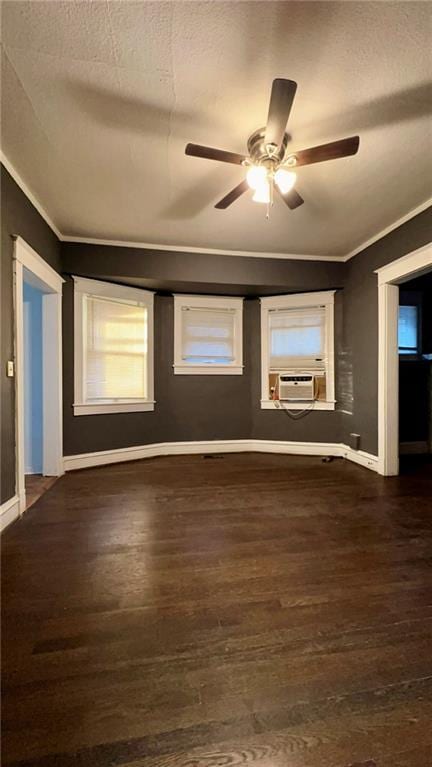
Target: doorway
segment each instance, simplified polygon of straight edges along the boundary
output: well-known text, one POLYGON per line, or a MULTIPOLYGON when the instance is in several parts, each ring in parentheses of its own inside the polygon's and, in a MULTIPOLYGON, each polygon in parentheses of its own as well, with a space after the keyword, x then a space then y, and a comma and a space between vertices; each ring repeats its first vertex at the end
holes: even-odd
POLYGON ((400 473, 411 472, 430 465, 432 440, 432 270, 417 277, 401 283, 399 287, 399 325, 398 340, 399 362, 399 425, 400 473))
POLYGON ((399 315, 399 286, 403 283, 430 272, 432 268, 432 244, 429 244, 377 270, 378 280, 378 305, 379 321, 378 366, 378 471, 385 476, 399 475, 399 345, 398 341, 399 315))
POLYGON ((52 482, 52 478, 62 475, 62 387, 61 318, 62 279, 21 237, 15 239, 14 260, 15 355, 16 367, 16 487, 21 514, 52 482))

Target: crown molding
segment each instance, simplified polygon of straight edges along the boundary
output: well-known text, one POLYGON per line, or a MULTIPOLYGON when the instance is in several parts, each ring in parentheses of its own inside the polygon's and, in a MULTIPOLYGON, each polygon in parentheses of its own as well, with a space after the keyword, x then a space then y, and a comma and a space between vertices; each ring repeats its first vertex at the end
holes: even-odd
POLYGON ((2 150, 0 150, 0 161, 9 173, 16 183, 38 212, 55 234, 59 240, 63 239, 61 233, 37 198, 24 181, 16 169, 6 156, 2 150))
POLYGON ((131 241, 113 240, 63 235, 61 239, 65 242, 107 246, 163 251, 214 255, 221 256, 252 257, 254 258, 275 259, 342 262, 344 257, 305 254, 262 252, 199 247, 184 245, 182 246, 131 241))
POLYGON ((141 242, 103 239, 68 235, 60 231, 37 198, 29 188, 13 165, 0 148, 0 161, 20 188, 61 242, 108 246, 172 252, 192 253, 201 254, 269 259, 315 261, 322 261, 344 263, 352 258, 408 221, 429 208, 432 204, 432 197, 366 241, 361 244, 344 256, 335 256, 307 254, 263 252, 210 248, 182 245, 182 246, 141 242))
POLYGON ((342 260, 346 262, 384 237, 402 225, 426 210, 432 206, 432 197, 412 210, 366 241, 347 254, 342 260))

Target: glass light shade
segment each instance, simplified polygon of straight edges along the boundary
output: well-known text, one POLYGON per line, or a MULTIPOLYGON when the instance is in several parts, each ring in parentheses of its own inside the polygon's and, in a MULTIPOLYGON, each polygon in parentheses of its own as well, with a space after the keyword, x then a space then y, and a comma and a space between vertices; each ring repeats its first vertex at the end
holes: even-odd
POLYGON ((256 190, 262 186, 267 180, 267 171, 265 167, 261 166, 253 166, 248 169, 246 177, 248 183, 251 188, 256 190))
POLYGON ((294 187, 296 180, 296 173, 287 170, 279 167, 275 174, 275 181, 278 187, 282 194, 286 194, 294 187))
POLYGON ((268 181, 265 180, 255 191, 255 193, 253 196, 253 201, 263 203, 270 204, 270 187, 268 181))

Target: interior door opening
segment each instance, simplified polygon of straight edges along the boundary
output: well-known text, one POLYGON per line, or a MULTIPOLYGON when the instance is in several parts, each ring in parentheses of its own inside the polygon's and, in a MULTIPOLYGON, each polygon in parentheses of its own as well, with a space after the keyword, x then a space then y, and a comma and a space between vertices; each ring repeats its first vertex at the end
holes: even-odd
POLYGON ((62 361, 61 308, 63 279, 21 238, 17 237, 15 242, 14 263, 14 310, 15 317, 14 340, 16 365, 15 376, 16 418, 16 492, 19 503, 19 513, 23 513, 63 472, 62 445, 62 361))
POLYGON ((44 476, 44 436, 43 390, 44 346, 43 323, 43 302, 44 292, 24 279, 23 286, 23 363, 24 373, 23 378, 24 400, 24 461, 26 504, 27 509, 54 483, 55 478, 44 476))
POLYGON ((399 449, 401 473, 409 472, 425 466, 430 466, 432 455, 432 271, 431 271, 399 284, 398 337, 399 371, 399 449))

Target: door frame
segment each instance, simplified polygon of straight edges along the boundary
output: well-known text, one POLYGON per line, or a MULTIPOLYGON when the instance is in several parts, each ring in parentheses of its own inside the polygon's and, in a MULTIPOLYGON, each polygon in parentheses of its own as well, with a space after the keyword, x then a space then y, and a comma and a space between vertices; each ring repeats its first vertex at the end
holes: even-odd
POLYGON ((375 271, 378 277, 378 472, 385 476, 399 475, 399 375, 398 328, 399 284, 430 270, 432 266, 432 242, 406 255, 375 271))
POLYGON ((42 364, 43 416, 42 420, 43 436, 43 474, 47 476, 60 476, 63 472, 63 411, 62 374, 62 287, 64 280, 22 237, 16 236, 14 247, 13 291, 14 295, 14 339, 15 361, 15 405, 16 491, 19 501, 19 513, 24 513, 26 506, 25 477, 24 396, 24 332, 23 285, 25 280, 42 292, 42 341, 43 357, 42 364))

